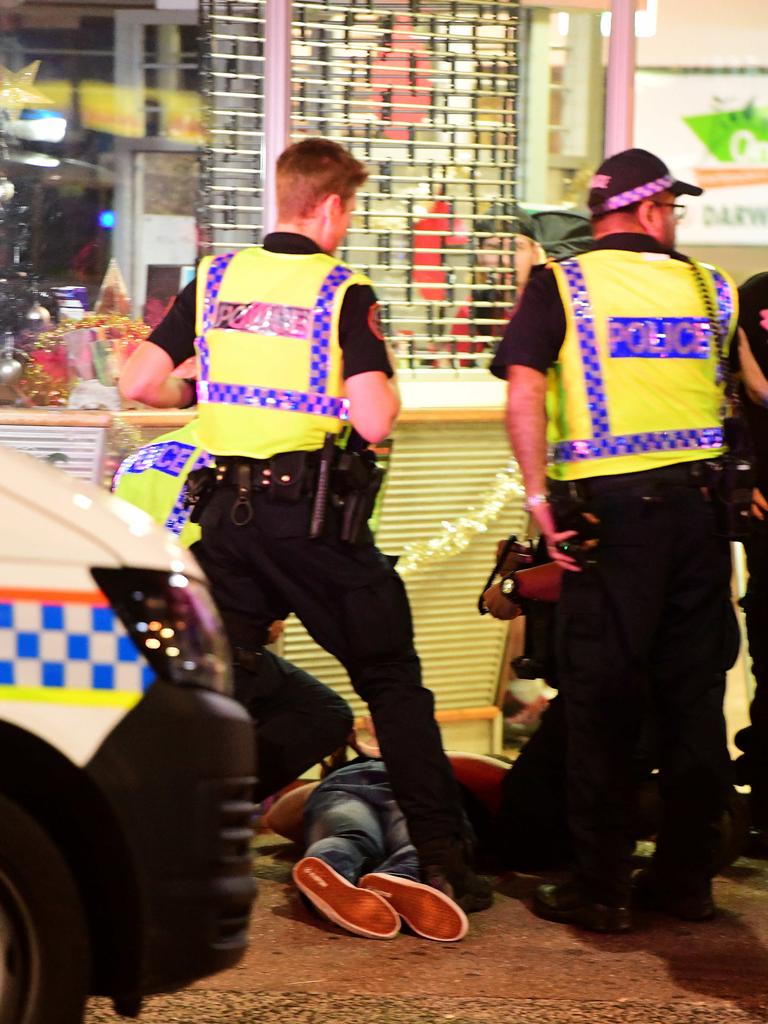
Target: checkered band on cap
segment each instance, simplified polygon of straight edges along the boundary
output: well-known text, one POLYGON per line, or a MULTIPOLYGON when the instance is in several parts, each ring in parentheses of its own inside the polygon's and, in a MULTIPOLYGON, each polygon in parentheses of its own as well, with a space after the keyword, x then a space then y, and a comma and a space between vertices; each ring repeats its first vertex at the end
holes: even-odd
POLYGON ((12 600, 0 591, 0 687, 69 689, 83 692, 104 691, 143 692, 154 680, 154 673, 110 607, 78 601, 53 600, 49 603, 33 600, 12 600))
POLYGON ((663 176, 653 181, 610 197, 600 205, 592 208, 593 214, 600 214, 610 212, 628 206, 659 193, 671 187, 676 179, 670 176, 663 176))
MULTIPOLYGON (((352 276, 352 269, 340 264, 332 269, 322 283, 313 309, 308 388, 307 392, 210 381, 210 348, 205 336, 198 338, 196 343, 200 357, 200 378, 197 385, 198 403, 218 403, 255 406, 289 412, 295 412, 347 420, 349 406, 348 399, 327 396, 333 314, 334 306, 339 290, 352 276)), ((209 329, 224 270, 231 259, 231 254, 213 261, 207 278, 204 329, 209 329), (217 268, 214 274, 214 264, 226 258, 223 269, 217 268)))
POLYGON ((577 257, 560 262, 565 274, 575 321, 583 368, 587 400, 591 419, 592 437, 588 439, 558 442, 554 447, 553 456, 556 464, 594 460, 650 452, 719 449, 723 444, 723 433, 720 427, 649 432, 615 436, 611 432, 603 374, 596 338, 593 313, 583 274, 577 257))

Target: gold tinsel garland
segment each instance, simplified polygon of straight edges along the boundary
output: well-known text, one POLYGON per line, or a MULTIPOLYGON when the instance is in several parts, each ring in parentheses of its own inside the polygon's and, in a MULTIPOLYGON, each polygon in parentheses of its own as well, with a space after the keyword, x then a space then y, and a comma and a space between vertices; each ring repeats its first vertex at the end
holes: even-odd
POLYGON ((149 325, 121 314, 111 313, 90 313, 78 320, 62 320, 55 327, 40 334, 33 345, 21 384, 24 394, 33 406, 66 406, 73 382, 67 368, 64 340, 66 335, 80 329, 102 329, 111 345, 111 349, 118 365, 122 365, 131 349, 147 338, 151 330, 149 325))
MULTIPOLYGON (((21 384, 26 399, 33 405, 41 407, 65 407, 74 382, 68 366, 65 339, 70 332, 83 329, 100 329, 103 333, 117 368, 121 367, 134 348, 148 337, 152 327, 122 314, 110 312, 93 312, 78 320, 63 320, 53 328, 40 334, 33 345, 21 384)), ((117 467, 124 458, 143 444, 142 432, 115 415, 110 429, 105 462, 105 484, 109 484, 117 467)))
POLYGON ((493 488, 481 496, 478 506, 471 506, 457 520, 441 522, 442 531, 428 540, 406 544, 404 553, 398 561, 397 569, 401 576, 411 576, 425 566, 429 566, 454 557, 464 551, 476 535, 487 530, 513 498, 522 498, 525 492, 516 461, 511 459, 504 470, 496 474, 493 488))

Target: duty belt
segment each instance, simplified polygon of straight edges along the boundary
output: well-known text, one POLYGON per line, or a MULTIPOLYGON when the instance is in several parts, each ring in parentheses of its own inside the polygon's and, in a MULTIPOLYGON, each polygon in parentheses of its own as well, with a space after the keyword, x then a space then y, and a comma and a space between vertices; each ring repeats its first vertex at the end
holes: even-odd
POLYGON ((696 460, 694 461, 625 474, 608 475, 573 481, 548 480, 548 489, 553 496, 571 496, 582 500, 606 494, 621 494, 650 495, 669 487, 710 487, 718 480, 722 468, 719 460, 696 460))
POLYGON ((286 491, 295 489, 300 493, 312 493, 314 486, 314 472, 319 460, 319 451, 298 451, 281 453, 266 459, 257 459, 240 456, 220 456, 216 458, 217 478, 219 483, 240 488, 245 486, 252 490, 259 491, 269 488, 282 488, 286 491))

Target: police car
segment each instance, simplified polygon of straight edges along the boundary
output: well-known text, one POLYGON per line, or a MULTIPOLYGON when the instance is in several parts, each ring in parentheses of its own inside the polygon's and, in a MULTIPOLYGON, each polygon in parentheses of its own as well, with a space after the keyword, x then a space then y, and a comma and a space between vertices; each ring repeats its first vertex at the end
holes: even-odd
POLYGON ((88 993, 112 996, 118 1011, 136 1016, 145 994, 170 990, 237 962, 244 949, 254 892, 249 853, 254 758, 252 722, 232 697, 228 658, 219 619, 195 559, 144 513, 97 488, 8 448, 0 451, 0 970, 0 1024, 78 1024, 88 993))

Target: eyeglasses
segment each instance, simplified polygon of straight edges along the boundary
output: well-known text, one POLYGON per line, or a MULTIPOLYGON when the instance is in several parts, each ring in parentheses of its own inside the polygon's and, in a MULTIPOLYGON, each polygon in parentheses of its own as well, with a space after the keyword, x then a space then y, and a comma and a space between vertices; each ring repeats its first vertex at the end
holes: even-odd
POLYGON ((674 218, 678 222, 684 219, 688 208, 683 204, 679 204, 668 202, 658 202, 652 201, 653 205, 660 207, 668 207, 672 209, 674 218))

